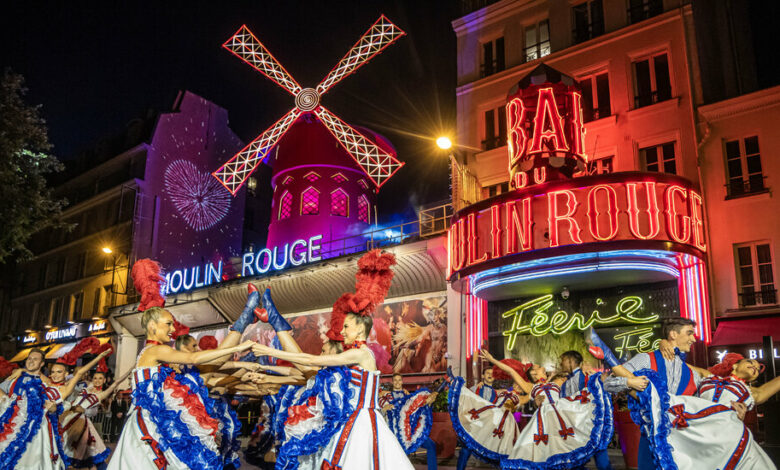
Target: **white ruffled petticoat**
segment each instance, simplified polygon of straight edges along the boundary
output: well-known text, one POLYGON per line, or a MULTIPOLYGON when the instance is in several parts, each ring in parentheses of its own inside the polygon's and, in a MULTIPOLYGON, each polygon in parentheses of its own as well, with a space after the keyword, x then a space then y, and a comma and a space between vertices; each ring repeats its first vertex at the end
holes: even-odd
POLYGON ((69 459, 70 466, 77 468, 90 468, 105 461, 111 453, 95 428, 89 416, 95 414, 100 405, 97 395, 82 390, 73 401, 63 403, 64 411, 60 417, 60 429, 63 441, 63 449, 69 459), (86 411, 75 411, 77 405, 86 411))
POLYGON ((11 393, 0 400, 0 468, 23 470, 65 470, 65 463, 60 451, 61 442, 58 438, 57 425, 58 413, 44 413, 44 400, 62 401, 57 389, 47 389, 52 392, 56 392, 56 398, 46 393, 39 377, 29 375, 23 373, 11 387, 11 393))
POLYGON ((665 382, 652 370, 641 370, 634 373, 648 377, 650 384, 645 391, 638 393, 639 401, 631 400, 630 405, 633 419, 642 427, 647 436, 659 469, 756 469, 769 470, 777 468, 755 441, 751 433, 731 407, 731 402, 744 402, 750 409, 754 404, 749 387, 735 379, 707 378, 700 383, 699 397, 671 395, 667 393, 665 382))
POLYGON ((426 403, 431 393, 426 389, 421 389, 399 398, 389 398, 388 402, 394 406, 387 411, 387 421, 390 429, 396 437, 404 450, 408 454, 415 452, 429 437, 432 424, 432 409, 426 403))
POLYGON ((512 413, 500 404, 493 404, 467 389, 463 378, 456 378, 450 387, 449 403, 450 413, 456 433, 464 445, 482 459, 499 464, 501 468, 535 469, 575 468, 585 464, 596 451, 605 448, 612 436, 613 426, 611 402, 601 383, 600 374, 595 374, 589 378, 587 387, 576 396, 560 398, 560 388, 554 384, 536 385, 532 392, 532 396, 543 394, 546 398, 522 432, 518 429, 512 413))

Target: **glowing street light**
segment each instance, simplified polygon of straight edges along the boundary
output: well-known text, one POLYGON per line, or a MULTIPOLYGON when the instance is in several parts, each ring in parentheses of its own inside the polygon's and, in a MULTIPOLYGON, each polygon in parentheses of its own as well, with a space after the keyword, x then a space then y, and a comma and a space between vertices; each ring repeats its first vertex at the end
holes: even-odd
POLYGON ((441 136, 436 139, 436 143, 439 148, 445 150, 449 149, 452 147, 452 143, 450 139, 449 138, 445 136, 441 136))
POLYGON ((113 252, 111 248, 107 246, 106 246, 102 248, 102 251, 107 254, 111 254, 113 252))

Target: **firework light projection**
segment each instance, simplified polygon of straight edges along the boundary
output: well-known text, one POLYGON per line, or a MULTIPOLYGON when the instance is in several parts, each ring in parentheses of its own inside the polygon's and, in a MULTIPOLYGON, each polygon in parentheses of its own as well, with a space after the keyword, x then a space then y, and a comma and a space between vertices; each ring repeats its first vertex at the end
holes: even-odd
POLYGON ((197 231, 203 231, 209 229, 225 217, 230 207, 231 195, 222 185, 209 174, 201 171, 191 162, 184 160, 176 160, 167 167, 164 176, 164 181, 167 194, 181 216, 190 227, 197 231))

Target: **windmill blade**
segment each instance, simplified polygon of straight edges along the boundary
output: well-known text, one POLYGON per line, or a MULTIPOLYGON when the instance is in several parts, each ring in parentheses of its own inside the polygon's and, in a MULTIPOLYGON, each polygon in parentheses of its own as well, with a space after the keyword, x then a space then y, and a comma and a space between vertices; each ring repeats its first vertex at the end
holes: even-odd
POLYGON ((336 138, 353 158, 377 187, 381 187, 392 175, 402 167, 404 163, 400 161, 377 146, 367 138, 323 107, 319 106, 314 112, 325 126, 336 138))
POLYGON ((301 87, 266 48, 251 32, 244 24, 223 46, 239 58, 295 96, 301 91, 301 87))
POLYGON ((294 108, 273 125, 212 174, 234 196, 278 141, 286 132, 294 121, 302 114, 298 108, 294 108))
POLYGON ((406 34, 383 15, 362 35, 362 36, 349 51, 315 89, 321 95, 345 77, 366 63, 388 46, 406 34))

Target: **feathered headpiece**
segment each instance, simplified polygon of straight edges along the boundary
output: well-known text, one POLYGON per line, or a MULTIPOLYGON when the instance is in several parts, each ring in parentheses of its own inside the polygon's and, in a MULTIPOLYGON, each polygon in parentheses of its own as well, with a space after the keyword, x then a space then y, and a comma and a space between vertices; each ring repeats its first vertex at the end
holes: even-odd
POLYGON ((218 343, 215 336, 210 335, 206 335, 199 340, 198 345, 199 349, 203 351, 208 350, 217 349, 218 343))
POLYGON ((707 369, 712 373, 717 376, 723 377, 727 377, 731 375, 733 369, 733 365, 745 358, 742 355, 737 353, 728 353, 722 358, 721 362, 707 369))
MULTIPOLYGON (((142 312, 151 307, 164 307, 165 303, 165 299, 160 292, 165 280, 160 273, 161 269, 159 264, 151 259, 145 258, 135 262, 132 269, 132 275, 135 288, 141 295, 141 300, 138 307, 138 311, 142 312)), ((174 323, 175 331, 171 336, 174 340, 178 337, 189 333, 189 327, 182 324, 174 317, 174 323)))
POLYGON ((395 256, 390 253, 385 253, 377 249, 364 254, 358 261, 358 271, 356 275, 355 293, 345 293, 334 303, 333 312, 336 316, 351 313, 365 316, 372 314, 377 305, 382 303, 389 290, 394 274, 390 267, 396 263, 395 256))
POLYGON ((12 373, 14 369, 20 367, 16 363, 12 363, 6 360, 4 357, 0 356, 0 379, 4 379, 12 373))
POLYGON ((132 274, 134 286, 137 292, 141 294, 141 300, 138 307, 138 311, 144 311, 149 308, 154 307, 163 307, 166 302, 160 291, 165 279, 160 275, 160 267, 158 263, 150 259, 140 259, 134 263, 132 270, 132 274))
MULTIPOLYGON (((510 358, 499 361, 502 363, 507 365, 516 371, 521 377, 525 378, 525 375, 532 366, 531 364, 525 364, 518 360, 510 358)), ((496 366, 493 366, 493 375, 494 379, 499 380, 512 380, 508 373, 496 366)))
MULTIPOLYGON (((98 355, 107 350, 112 350, 108 355, 113 354, 114 350, 112 344, 107 342, 99 347, 92 352, 97 355, 98 355)), ((108 368, 106 360, 108 356, 101 358, 97 366, 97 372, 107 373, 109 369, 108 368)))
POLYGON ((64 364, 70 366, 76 365, 78 359, 85 354, 92 352, 101 347, 98 339, 94 337, 86 337, 77 343, 72 349, 57 360, 57 363, 64 364))

